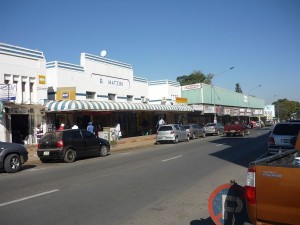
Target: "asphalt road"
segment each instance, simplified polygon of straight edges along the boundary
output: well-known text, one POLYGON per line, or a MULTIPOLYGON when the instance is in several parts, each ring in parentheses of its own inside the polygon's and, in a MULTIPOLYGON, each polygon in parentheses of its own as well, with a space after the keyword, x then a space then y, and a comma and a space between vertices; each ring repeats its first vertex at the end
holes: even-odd
POLYGON ((39 164, 35 167, 29 167, 16 174, 0 173, 0 218, 1 224, 36 225, 52 224, 117 225, 164 225, 208 225, 213 224, 208 211, 208 199, 211 193, 216 187, 233 179, 239 184, 244 186, 248 163, 257 158, 267 150, 268 129, 254 129, 249 136, 241 137, 222 137, 210 136, 177 144, 167 144, 157 145, 145 148, 112 153, 109 157, 79 160, 72 164, 60 163, 39 164))

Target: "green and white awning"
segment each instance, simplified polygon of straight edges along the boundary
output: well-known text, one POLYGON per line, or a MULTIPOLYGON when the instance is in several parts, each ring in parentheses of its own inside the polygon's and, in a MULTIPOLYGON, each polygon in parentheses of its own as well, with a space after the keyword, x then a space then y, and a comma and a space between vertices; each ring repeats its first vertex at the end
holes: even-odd
POLYGON ((140 103, 120 102, 98 101, 76 100, 62 100, 58 101, 48 101, 45 105, 47 112, 68 111, 80 110, 91 111, 172 111, 189 112, 194 111, 192 107, 184 105, 171 105, 149 104, 140 103))

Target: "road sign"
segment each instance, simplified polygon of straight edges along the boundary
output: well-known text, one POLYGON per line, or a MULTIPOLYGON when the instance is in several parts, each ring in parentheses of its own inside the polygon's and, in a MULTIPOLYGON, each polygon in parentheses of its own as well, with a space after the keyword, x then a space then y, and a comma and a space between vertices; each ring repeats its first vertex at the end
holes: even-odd
POLYGON ((208 207, 210 215, 212 219, 216 225, 233 224, 243 224, 249 221, 248 218, 244 191, 244 187, 243 187, 235 183, 233 184, 225 184, 221 185, 214 190, 211 194, 209 198, 208 207))

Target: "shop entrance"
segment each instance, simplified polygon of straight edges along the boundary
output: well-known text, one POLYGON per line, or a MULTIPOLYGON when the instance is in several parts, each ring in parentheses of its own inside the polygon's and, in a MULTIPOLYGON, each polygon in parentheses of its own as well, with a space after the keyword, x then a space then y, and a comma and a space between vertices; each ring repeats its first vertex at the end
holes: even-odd
POLYGON ((12 137, 12 141, 13 143, 17 143, 24 144, 25 137, 28 135, 29 135, 29 115, 16 115, 12 114, 11 117, 11 123, 12 137))

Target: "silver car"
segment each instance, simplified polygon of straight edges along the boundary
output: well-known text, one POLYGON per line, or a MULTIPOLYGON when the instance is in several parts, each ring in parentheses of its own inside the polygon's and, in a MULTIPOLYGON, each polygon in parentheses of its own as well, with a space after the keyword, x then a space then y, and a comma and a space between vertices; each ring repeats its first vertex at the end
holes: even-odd
POLYGON ((182 126, 185 128, 189 135, 190 139, 195 139, 196 137, 200 137, 204 138, 206 137, 206 133, 204 127, 197 124, 190 124, 182 126))
POLYGON ((178 124, 169 124, 167 125, 163 125, 158 128, 156 138, 156 143, 171 142, 172 142, 176 144, 180 141, 189 141, 189 137, 188 133, 185 128, 184 128, 178 124))
POLYGON ((206 134, 210 134, 214 135, 214 134, 219 136, 220 134, 224 134, 224 126, 222 124, 218 123, 208 123, 204 126, 206 133, 206 134))
POLYGON ((270 135, 268 141, 268 149, 269 153, 273 154, 276 153, 286 150, 293 149, 295 148, 296 139, 300 129, 300 122, 286 122, 284 123, 280 123, 276 124, 272 131, 271 130, 270 135))

